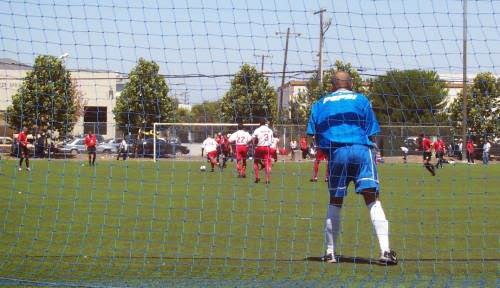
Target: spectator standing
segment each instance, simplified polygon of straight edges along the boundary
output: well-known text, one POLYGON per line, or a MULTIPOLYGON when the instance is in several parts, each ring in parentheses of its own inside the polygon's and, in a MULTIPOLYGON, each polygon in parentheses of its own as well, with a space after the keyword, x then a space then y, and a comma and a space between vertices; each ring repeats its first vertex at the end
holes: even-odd
POLYGON ((45 156, 45 148, 46 140, 45 133, 43 133, 37 138, 35 148, 35 157, 42 158, 46 157, 45 156))
POLYGON ((486 139, 484 144, 483 145, 483 154, 482 156, 483 164, 488 165, 489 161, 489 157, 491 146, 489 139, 486 139))
POLYGON ((307 156, 308 152, 308 147, 307 138, 304 136, 302 136, 299 142, 301 153, 302 151, 302 159, 305 160, 307 156))
POLYGON ((122 140, 119 146, 118 151, 117 160, 119 160, 121 155, 123 160, 126 160, 128 155, 128 145, 125 139, 122 139, 122 140))
POLYGON ((472 140, 472 139, 469 138, 467 141, 466 146, 466 154, 468 164, 474 164, 474 144, 472 140))
POLYGON ((463 159, 463 152, 462 154, 463 148, 463 140, 460 138, 458 141, 457 146, 456 144, 457 157, 460 161, 461 160, 463 159))
POLYGON ((289 145, 290 145, 291 156, 291 160, 294 161, 296 156, 295 153, 298 147, 297 141, 292 138, 289 145))

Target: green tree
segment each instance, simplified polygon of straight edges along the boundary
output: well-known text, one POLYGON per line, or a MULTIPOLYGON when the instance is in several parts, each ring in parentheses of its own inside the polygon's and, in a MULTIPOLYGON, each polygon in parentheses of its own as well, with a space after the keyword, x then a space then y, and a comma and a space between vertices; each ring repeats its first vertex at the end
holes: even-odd
POLYGON ((441 80, 435 71, 415 70, 392 70, 383 75, 379 76, 370 81, 369 92, 373 108, 377 115, 378 120, 382 123, 387 124, 405 125, 412 124, 424 125, 427 124, 437 124, 446 121, 446 116, 443 110, 445 99, 448 93, 445 82, 441 80))
POLYGON ((277 111, 277 94, 274 88, 270 85, 268 80, 263 73, 257 71, 255 67, 247 64, 244 64, 232 80, 230 89, 226 93, 220 102, 221 120, 224 122, 230 122, 234 123, 240 121, 256 122, 260 117, 272 118, 276 119, 277 111))
MULTIPOLYGON (((500 100, 500 78, 495 80, 495 76, 489 72, 479 73, 473 80, 473 84, 467 87, 467 126, 473 134, 488 135, 499 135, 499 127, 496 125, 499 118, 500 100)), ((463 120, 463 92, 460 92, 457 97, 452 103, 449 108, 450 116, 453 124, 457 131, 461 131, 463 120)))
POLYGON ((331 79, 337 71, 348 71, 353 79, 353 90, 358 92, 365 93, 366 91, 362 79, 357 70, 349 63, 345 63, 341 61, 337 60, 332 68, 325 70, 323 76, 323 80, 320 86, 319 78, 317 73, 313 74, 311 78, 307 81, 306 88, 306 92, 300 94, 290 102, 290 113, 291 117, 290 122, 297 124, 305 124, 308 120, 312 104, 326 94, 333 90, 331 79))
POLYGON ((7 121, 12 129, 19 129, 24 126, 30 128, 37 127, 41 129, 47 129, 58 130, 60 134, 64 136, 72 131, 78 117, 81 113, 82 109, 81 94, 77 91, 75 83, 71 80, 71 73, 64 66, 61 60, 53 56, 47 55, 38 55, 35 60, 33 69, 27 73, 20 88, 12 97, 12 105, 7 108, 7 121))
POLYGON ((148 61, 140 57, 137 64, 129 74, 129 81, 125 86, 121 94, 117 99, 116 106, 113 110, 116 123, 121 129, 136 133, 140 128, 144 131, 152 129, 154 122, 172 122, 175 118, 176 105, 174 100, 168 96, 169 89, 164 78, 159 73, 159 65, 152 61, 148 61))
POLYGON ((215 123, 224 122, 221 116, 220 101, 205 101, 200 104, 193 105, 191 111, 192 122, 203 123, 215 123))

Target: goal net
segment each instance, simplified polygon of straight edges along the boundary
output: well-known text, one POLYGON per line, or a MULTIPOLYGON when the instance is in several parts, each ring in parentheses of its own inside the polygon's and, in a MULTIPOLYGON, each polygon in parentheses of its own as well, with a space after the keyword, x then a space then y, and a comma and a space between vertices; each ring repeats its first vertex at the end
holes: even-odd
POLYGON ((499 0, 331 1, 203 1, 199 0, 181 1, 10 1, 0 0, 0 285, 19 286, 338 286, 436 286, 441 287, 498 286, 499 186, 500 4, 499 0), (390 249, 396 251, 399 264, 391 267, 380 262, 381 248, 373 227, 370 211, 351 181, 344 199, 336 248, 337 264, 324 263, 325 239, 325 219, 329 202, 326 161, 316 161, 318 149, 306 134, 311 105, 332 90, 331 78, 338 71, 349 71, 355 91, 366 95, 382 130, 373 138, 379 149, 374 151, 383 210, 389 224, 389 240, 390 249), (225 169, 199 169, 209 165, 201 154, 201 143, 209 135, 234 133, 237 123, 245 123, 250 134, 264 118, 279 141, 269 169, 253 161, 253 147, 249 148, 245 164, 230 154, 225 169), (423 165, 423 134, 434 144, 429 165, 435 166, 435 177, 423 165), (439 139, 445 142, 441 161, 435 158, 439 139))

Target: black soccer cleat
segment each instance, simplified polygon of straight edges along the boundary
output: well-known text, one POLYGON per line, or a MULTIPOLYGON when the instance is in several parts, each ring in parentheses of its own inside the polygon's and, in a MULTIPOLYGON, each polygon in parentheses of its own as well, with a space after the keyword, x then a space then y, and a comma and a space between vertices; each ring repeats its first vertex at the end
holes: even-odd
POLYGON ((379 260, 380 264, 387 265, 397 265, 398 261, 396 256, 396 252, 395 252, 392 250, 388 251, 385 251, 379 260))
POLYGON ((327 253, 329 254, 326 254, 320 258, 321 263, 322 262, 331 263, 337 263, 337 261, 335 257, 332 253, 327 253))
POLYGON ((312 178, 311 177, 310 182, 316 182, 319 180, 316 178, 312 178))
POLYGON ((259 177, 258 179, 257 177, 254 182, 255 183, 259 183, 260 181, 259 177))

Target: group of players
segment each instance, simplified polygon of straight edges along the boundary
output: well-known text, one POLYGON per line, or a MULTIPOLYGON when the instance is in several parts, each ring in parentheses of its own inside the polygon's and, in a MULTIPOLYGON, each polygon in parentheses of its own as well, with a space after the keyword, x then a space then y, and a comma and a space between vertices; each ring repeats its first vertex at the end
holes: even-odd
POLYGON ((207 159, 211 166, 211 171, 214 171, 216 165, 220 165, 221 168, 225 168, 228 160, 231 154, 235 155, 236 159, 236 168, 239 178, 246 178, 246 174, 247 160, 250 146, 254 147, 254 151, 253 155, 254 161, 253 168, 255 175, 255 183, 260 183, 260 178, 259 171, 264 169, 265 173, 265 183, 269 185, 272 165, 272 159, 276 162, 278 158, 277 153, 277 148, 279 140, 277 136, 269 126, 269 122, 264 119, 262 119, 258 128, 254 130, 252 134, 246 131, 242 123, 238 123, 238 130, 227 136, 220 133, 213 137, 209 136, 202 142, 202 155, 206 154, 207 159), (219 161, 222 156, 222 163, 219 161))
POLYGON ((419 147, 423 154, 423 163, 425 168, 430 172, 432 176, 436 175, 435 168, 443 168, 443 163, 445 163, 444 156, 446 151, 446 147, 445 143, 442 138, 438 138, 437 140, 433 142, 423 133, 420 136, 420 142, 419 147), (437 161, 436 165, 431 164, 432 152, 434 150, 437 161))
MULTIPOLYGON (((22 165, 24 160, 26 166, 26 170, 29 172, 31 169, 29 163, 30 152, 28 144, 29 144, 28 139, 28 131, 27 127, 23 127, 23 128, 17 136, 17 140, 19 147, 19 162, 18 171, 22 171, 22 165)), ((98 143, 96 136, 90 130, 89 133, 85 136, 84 140, 84 144, 86 147, 88 154, 88 166, 95 166, 96 154, 96 147, 98 143)))
MULTIPOLYGON (((242 123, 238 123, 238 130, 231 134, 224 135, 220 132, 213 137, 209 136, 202 142, 202 157, 206 154, 207 160, 211 166, 211 172, 215 172, 215 167, 226 168, 227 162, 231 155, 234 155, 236 159, 236 167, 238 178, 246 178, 246 171, 248 154, 251 147, 254 147, 253 160, 253 168, 255 176, 255 183, 260 183, 260 170, 265 170, 265 183, 269 185, 273 159, 276 163, 278 159, 278 144, 280 140, 277 134, 269 126, 269 122, 262 120, 259 127, 251 134, 246 131, 242 123)), ((315 160, 314 162, 313 175, 310 182, 318 182, 318 176, 319 166, 321 162, 327 160, 327 155, 320 149, 316 149, 315 160)), ((328 167, 326 168, 325 182, 328 182, 328 167)))

